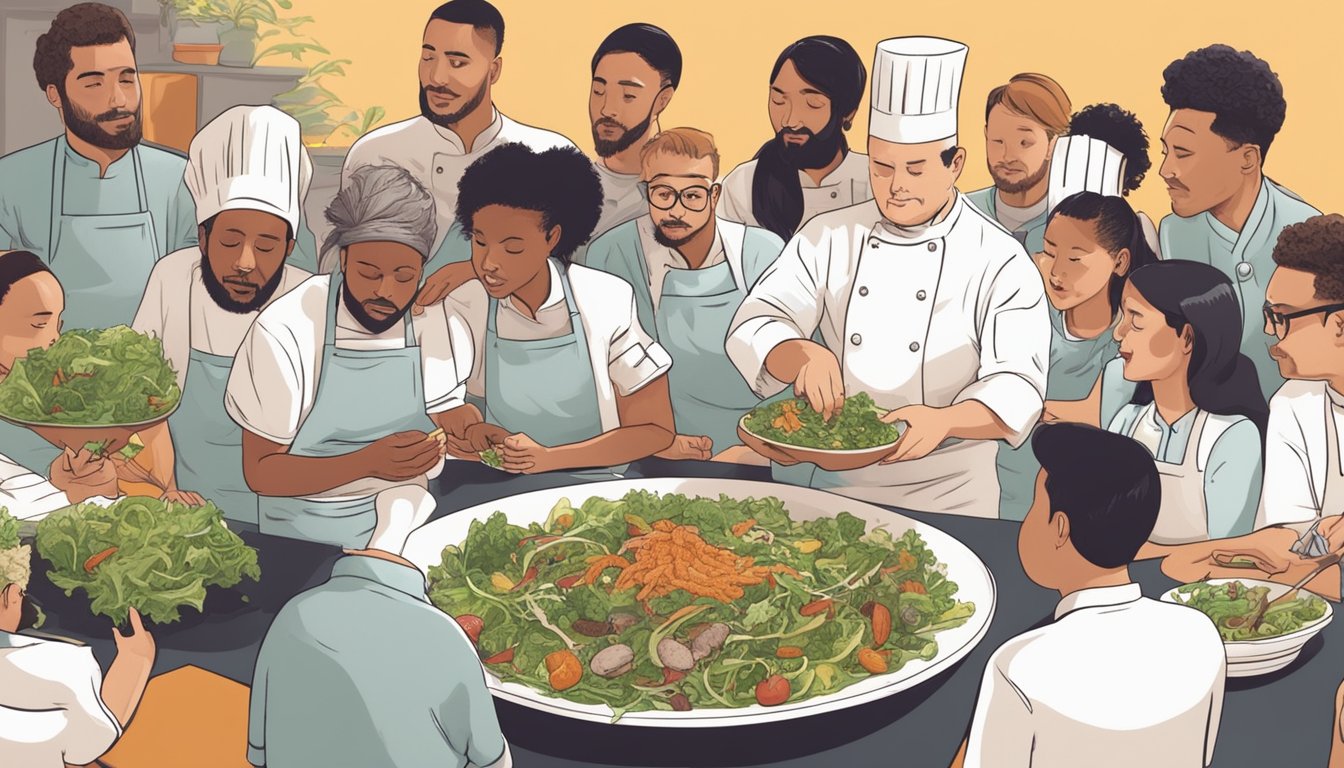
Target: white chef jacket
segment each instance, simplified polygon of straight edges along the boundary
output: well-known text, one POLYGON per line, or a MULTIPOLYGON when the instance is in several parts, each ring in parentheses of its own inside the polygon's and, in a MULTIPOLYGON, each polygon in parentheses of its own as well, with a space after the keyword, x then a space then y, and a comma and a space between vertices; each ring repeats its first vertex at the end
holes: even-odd
POLYGON ((600 179, 603 192, 603 205, 600 217, 590 239, 595 239, 602 234, 619 225, 649 213, 647 195, 642 185, 640 173, 630 174, 618 173, 608 168, 599 160, 592 163, 600 179))
POLYGON ((557 133, 521 124, 494 110, 492 123, 476 139, 469 150, 453 130, 436 125, 421 115, 374 130, 357 141, 349 150, 342 168, 342 186, 353 171, 362 166, 392 164, 406 169, 433 195, 436 207, 437 235, 431 254, 438 251, 454 222, 459 182, 466 168, 490 150, 504 143, 522 143, 537 152, 560 147, 575 147, 572 141, 557 133))
MULTIPOLYGON (((53 485, 45 478, 12 461, 7 457, 0 455, 0 507, 7 507, 11 515, 19 520, 35 521, 45 517, 52 512, 71 505, 67 495, 53 485)), ((92 497, 85 502, 104 506, 111 504, 113 500, 100 497, 92 497)))
POLYGON ((1120 586, 1080 590, 1065 597, 1056 608, 1055 622, 1008 640, 991 656, 983 676, 964 763, 967 768, 1096 768, 1142 766, 1201 768, 1211 763, 1222 709, 1226 670, 1225 651, 1216 627, 1204 615, 1191 608, 1144 598, 1137 583, 1120 586))
MULTIPOLYGON (((766 355, 784 341, 810 338, 819 327, 822 341, 839 359, 847 393, 868 392, 884 410, 916 403, 941 408, 972 399, 986 405, 1010 430, 1009 442, 1016 447, 1025 441, 1042 413, 1051 331, 1040 273, 1014 238, 958 194, 943 220, 913 233, 895 234, 873 201, 818 216, 803 227, 755 285, 736 314, 726 345, 727 353, 757 395, 771 397, 786 387, 765 370, 766 355)), ((951 442, 923 459, 842 472, 844 495, 922 510, 997 516, 996 444, 991 441, 951 442)))
MULTIPOLYGON (((850 150, 839 165, 818 183, 803 171, 798 171, 803 193, 803 211, 800 227, 816 215, 843 208, 873 199, 869 174, 868 155, 850 150)), ((753 159, 737 166, 723 180, 717 215, 725 219, 753 226, 760 226, 752 207, 752 189, 757 161, 753 159)))
POLYGON ((90 648, 0 631, 0 765, 28 768, 64 768, 66 763, 82 765, 93 761, 113 746, 121 734, 121 726, 101 699, 102 672, 90 648))
MULTIPOLYGON (((1340 475, 1344 465, 1339 435, 1344 435, 1344 396, 1334 391, 1323 381, 1288 380, 1271 399, 1267 432, 1263 503, 1264 520, 1257 521, 1257 526, 1293 524, 1344 513, 1344 509, 1326 508, 1327 481, 1340 475), (1326 424, 1327 414, 1333 422, 1333 430, 1326 424), (1328 466, 1332 453, 1337 466, 1328 466), (1327 439, 1335 439, 1335 446, 1327 446, 1327 439)), ((1335 490, 1337 499, 1342 490, 1335 490)))
MULTIPOLYGON (((209 295, 201 276, 203 256, 196 245, 168 255, 156 263, 132 325, 134 330, 162 339, 165 358, 173 365, 179 387, 184 386, 191 348, 213 355, 233 357, 252 323, 261 310, 242 314, 224 310, 209 295)), ((271 298, 271 303, 312 276, 308 272, 285 264, 280 284, 271 298)))
MULTIPOLYGON (((632 289, 622 278, 578 265, 569 265, 568 273, 574 301, 582 322, 597 388, 599 412, 604 433, 621 427, 615 395, 630 396, 671 369, 671 357, 640 325, 632 289)), ((453 292, 440 306, 447 317, 440 315, 451 337, 459 379, 464 384, 466 392, 477 398, 485 394, 484 348, 490 298, 479 281, 470 281, 453 292)), ((560 276, 554 262, 550 262, 550 293, 533 319, 515 307, 509 297, 499 301, 495 327, 500 338, 529 341, 555 338, 570 333, 571 325, 560 276)))
MULTIPOLYGON (((314 404, 320 375, 331 275, 317 275, 275 301, 259 314, 240 344, 225 392, 225 411, 240 427, 275 443, 290 445, 314 404)), ((429 307, 424 315, 412 317, 412 328, 420 349, 426 413, 441 413, 463 404, 463 392, 457 377, 452 344, 440 307, 429 307)), ((368 333, 337 299, 335 344, 339 348, 357 350, 404 349, 406 335, 400 322, 380 334, 368 333)), ((316 495, 310 498, 355 498, 372 495, 390 486, 390 481, 365 478, 316 495)))

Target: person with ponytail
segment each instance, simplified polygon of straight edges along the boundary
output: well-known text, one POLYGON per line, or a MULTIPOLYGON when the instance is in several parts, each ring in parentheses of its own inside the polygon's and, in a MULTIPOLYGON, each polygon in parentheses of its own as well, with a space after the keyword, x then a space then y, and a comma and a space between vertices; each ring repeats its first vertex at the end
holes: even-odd
MULTIPOLYGON (((1118 344, 1113 335, 1126 276, 1158 260, 1144 237, 1138 217, 1124 198, 1081 191, 1062 200, 1051 213, 1045 230, 1043 250, 1035 256, 1051 306, 1050 316, 1052 332, 1046 394, 1047 400, 1071 401, 1085 398, 1107 362, 1115 357, 1118 344)), ((1015 449, 1004 443, 999 446, 1000 518, 1022 520, 1032 502, 1035 480, 1040 467, 1028 445, 1015 449)), ((1127 387, 1121 395, 1126 396, 1132 391, 1127 387)))
POLYGON ((763 144, 753 159, 738 166, 724 178, 720 216, 728 220, 768 229, 787 242, 802 224, 815 215, 872 200, 867 156, 849 149, 845 134, 850 129, 865 88, 868 73, 860 57, 848 42, 832 36, 811 36, 789 45, 778 57, 771 72, 768 110, 775 136, 763 144))
MULTIPOLYGON (((1119 195, 1127 198, 1129 194, 1139 188, 1152 166, 1148 155, 1149 141, 1145 129, 1135 114, 1113 103, 1100 103, 1084 107, 1072 116, 1069 126, 1069 136, 1087 136, 1102 141, 1122 153, 1124 160, 1124 168, 1119 195)), ((1144 235, 1151 250, 1161 259, 1157 229, 1150 217, 1144 212, 1138 212, 1144 235)))
POLYGON ((1156 458, 1162 486, 1162 508, 1143 557, 1165 554, 1167 546, 1245 535, 1256 525, 1263 471, 1263 443, 1269 410, 1260 388, 1254 364, 1240 351, 1241 315, 1237 294, 1230 280, 1214 267, 1192 261, 1172 260, 1149 265, 1132 273, 1122 291, 1120 320, 1114 335, 1119 342, 1119 357, 1107 365, 1101 379, 1121 376, 1137 385, 1129 403, 1122 407, 1106 428, 1144 444, 1156 458))

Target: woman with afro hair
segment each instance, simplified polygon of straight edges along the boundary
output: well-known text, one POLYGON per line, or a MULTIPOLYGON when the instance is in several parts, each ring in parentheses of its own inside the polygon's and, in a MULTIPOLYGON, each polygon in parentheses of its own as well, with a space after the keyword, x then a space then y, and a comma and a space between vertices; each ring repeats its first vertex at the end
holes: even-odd
POLYGON ((604 474, 670 447, 675 431, 667 381, 671 358, 640 326, 631 286, 616 276, 569 263, 576 249, 589 240, 598 221, 603 200, 601 185, 590 161, 576 149, 560 148, 537 152, 517 143, 494 149, 468 167, 459 183, 456 217, 470 241, 471 262, 446 267, 440 280, 459 284, 441 305, 431 306, 426 313, 443 312, 453 340, 454 360, 467 402, 450 413, 449 447, 459 458, 476 459, 489 450, 496 451, 506 472, 523 473, 601 468, 604 474))

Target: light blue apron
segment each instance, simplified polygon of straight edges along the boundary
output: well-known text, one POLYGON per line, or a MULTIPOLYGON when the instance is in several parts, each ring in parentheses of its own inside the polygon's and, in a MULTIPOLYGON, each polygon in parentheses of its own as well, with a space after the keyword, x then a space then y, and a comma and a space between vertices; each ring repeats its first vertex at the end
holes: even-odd
POLYGON ((132 322, 155 264, 162 254, 158 246, 138 147, 131 150, 137 194, 137 211, 133 213, 72 215, 66 214, 64 188, 67 142, 63 135, 54 143, 50 236, 47 252, 47 261, 62 284, 65 294, 64 327, 72 329, 103 328, 132 322))
MULTIPOLYGON (((169 419, 170 432, 174 437, 175 475, 178 488, 199 493, 220 508, 228 520, 256 525, 258 521, 258 499, 245 482, 242 470, 242 430, 224 410, 224 395, 235 357, 207 353, 191 347, 182 394, 182 402, 169 419)), ((193 286, 186 286, 189 306, 193 286)), ((203 260, 201 269, 210 269, 209 264, 203 260)), ((186 316, 191 317, 190 307, 186 316)))
MULTIPOLYGON (((433 431, 433 425, 425 412, 421 356, 414 335, 409 312, 404 318, 405 348, 380 350, 354 350, 337 348, 335 341, 337 307, 344 286, 340 272, 332 275, 327 307, 323 354, 313 406, 292 442, 288 453, 299 456, 328 457, 349 454, 386 436, 407 430, 433 431)), ((259 501, 259 528, 262 533, 353 548, 365 548, 376 524, 374 495, 362 498, 336 501, 260 496, 259 501)))
MULTIPOLYGON (((734 279, 729 263, 725 262, 702 269, 669 269, 663 279, 662 294, 654 317, 658 341, 671 354, 674 364, 668 375, 677 433, 690 436, 708 435, 712 441, 714 453, 742 443, 736 433, 740 417, 761 403, 723 350, 731 322, 745 295, 734 279)), ((641 268, 647 269, 644 259, 638 259, 641 268)))
MULTIPOLYGON (((489 301, 485 342, 485 420, 515 434, 524 433, 543 446, 552 447, 582 442, 602 434, 603 430, 598 402, 598 393, 583 324, 573 297, 567 269, 564 265, 557 265, 570 318, 571 332, 556 338, 540 340, 515 340, 499 338, 497 330, 498 301, 492 297, 489 301)), ((622 467, 588 470, 572 473, 576 475, 596 475, 609 478, 626 470, 622 467)))

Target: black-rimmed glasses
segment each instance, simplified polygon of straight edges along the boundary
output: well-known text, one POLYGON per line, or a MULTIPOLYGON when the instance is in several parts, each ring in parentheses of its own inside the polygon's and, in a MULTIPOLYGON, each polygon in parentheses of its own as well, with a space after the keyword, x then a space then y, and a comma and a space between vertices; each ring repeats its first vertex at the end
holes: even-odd
POLYGON ((1289 313, 1274 312, 1270 303, 1266 302, 1263 307, 1263 312, 1266 323, 1272 328, 1275 336, 1281 340, 1285 339, 1289 331, 1289 324, 1291 320, 1299 318, 1318 314, 1327 315, 1334 312, 1344 310, 1344 303, 1336 303, 1289 313))
POLYGON ((708 206, 712 189, 720 185, 716 184, 711 186, 697 185, 678 190, 674 187, 664 184, 657 184, 649 187, 649 201, 657 210, 671 210, 679 201, 689 212, 703 212, 708 206))

